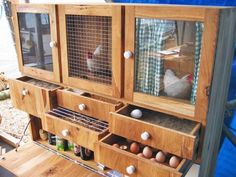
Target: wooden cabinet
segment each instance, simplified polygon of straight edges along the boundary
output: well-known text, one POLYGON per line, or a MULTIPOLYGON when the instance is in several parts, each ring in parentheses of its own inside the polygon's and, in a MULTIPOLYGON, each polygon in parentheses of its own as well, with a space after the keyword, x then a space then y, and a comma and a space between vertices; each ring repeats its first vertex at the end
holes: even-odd
POLYGON ((22 73, 27 75, 45 80, 56 82, 60 83, 60 74, 59 67, 60 63, 59 61, 57 28, 56 9, 55 5, 36 5, 16 4, 18 5, 12 4, 13 12, 13 20, 14 26, 17 51, 18 58, 19 68, 22 73))
POLYGON ((122 87, 122 73, 121 69, 122 65, 121 56, 122 48, 121 44, 122 38, 122 31, 121 27, 122 21, 121 6, 94 6, 60 5, 59 8, 60 33, 62 57, 62 67, 63 83, 69 86, 78 88, 101 94, 117 97, 121 97, 122 87))
POLYGON ((201 160, 201 154, 207 121, 208 102, 209 98, 218 31, 218 23, 221 10, 217 8, 182 6, 150 6, 110 4, 104 5, 49 5, 13 4, 14 24, 20 70, 27 76, 10 81, 11 95, 14 106, 30 114, 32 138, 51 149, 57 149, 39 138, 39 130, 42 129, 74 143, 94 151, 95 160, 90 163, 83 161, 71 152, 58 152, 87 164, 90 168, 96 168, 95 162, 101 164, 129 176, 146 177, 177 177, 182 176, 188 171, 192 161, 201 160), (144 158, 142 154, 132 153, 130 147, 132 142, 139 144, 139 153, 143 152, 144 146, 152 149, 152 157, 144 158), (152 160, 159 151, 165 153, 165 161, 161 162, 152 160), (132 111, 139 109, 142 114, 140 120, 131 116, 132 111), (178 165, 174 167, 168 164, 172 157, 179 159, 178 165), (58 85, 48 83, 37 79, 45 80, 58 83, 58 85))
POLYGON ((213 9, 193 7, 188 7, 144 6, 125 6, 125 50, 124 54, 125 60, 125 98, 136 103, 139 103, 166 113, 199 121, 206 119, 206 112, 208 104, 208 99, 207 90, 210 88, 216 39, 218 24, 218 9, 213 9))

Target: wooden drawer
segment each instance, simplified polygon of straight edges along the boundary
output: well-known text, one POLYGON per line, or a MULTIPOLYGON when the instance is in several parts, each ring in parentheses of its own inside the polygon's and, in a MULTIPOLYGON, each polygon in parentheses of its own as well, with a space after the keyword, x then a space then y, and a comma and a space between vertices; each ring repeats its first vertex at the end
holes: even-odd
POLYGON ((109 116, 109 112, 113 111, 113 112, 120 108, 122 105, 122 103, 114 100, 91 94, 85 92, 77 93, 71 89, 72 90, 64 89, 62 90, 57 90, 57 94, 58 104, 60 106, 89 116, 94 117, 101 120, 108 121, 109 116), (85 105, 81 107, 80 106, 80 105, 85 105))
POLYGON ((42 121, 42 125, 43 129, 58 136, 73 142, 74 143, 78 144, 91 150, 94 150, 94 143, 104 137, 108 132, 108 124, 99 120, 74 112, 64 108, 59 107, 45 114, 45 116, 43 120, 42 121))
POLYGON ((32 115, 42 118, 45 112, 51 109, 55 103, 56 89, 60 88, 57 85, 43 81, 42 81, 25 76, 17 79, 11 80, 9 81, 11 98, 12 102, 15 107, 24 111, 32 115))
POLYGON ((116 112, 110 112, 110 121, 109 128, 110 132, 127 138, 150 146, 156 148, 161 149, 165 151, 179 156, 185 158, 189 159, 193 159, 197 148, 199 134, 200 124, 192 121, 178 118, 161 113, 149 110, 131 105, 127 105, 129 106, 125 106, 116 112), (143 116, 139 119, 137 119, 130 117, 130 112, 135 109, 141 109, 143 116))
POLYGON ((116 143, 126 140, 124 138, 111 134, 109 134, 99 142, 95 143, 95 161, 100 163, 112 169, 114 169, 122 173, 131 177, 179 177, 183 175, 187 170, 190 165, 190 161, 183 159, 180 160, 180 164, 175 168, 169 167, 166 162, 162 164, 157 162, 153 162, 150 160, 143 157, 140 157, 128 151, 123 150, 119 148, 112 146, 115 142, 116 143), (132 166, 136 169, 135 170, 133 174, 128 174, 127 171, 127 167, 128 167, 132 166))

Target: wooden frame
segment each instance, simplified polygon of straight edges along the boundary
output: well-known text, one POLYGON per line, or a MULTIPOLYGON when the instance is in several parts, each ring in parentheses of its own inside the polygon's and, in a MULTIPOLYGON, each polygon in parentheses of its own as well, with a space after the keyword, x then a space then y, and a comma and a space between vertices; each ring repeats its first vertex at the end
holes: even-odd
POLYGON ((59 5, 59 10, 60 32, 61 43, 62 57, 62 67, 63 83, 69 86, 79 88, 86 90, 119 98, 122 94, 122 72, 121 74, 122 64, 121 55, 122 49, 121 42, 122 29, 121 25, 122 21, 122 10, 121 6, 91 6, 63 5, 59 5), (106 85, 89 81, 87 80, 71 77, 69 76, 68 69, 67 43, 66 32, 66 28, 65 15, 68 14, 85 15, 108 16, 112 16, 112 85, 106 85))
POLYGON ((219 10, 214 8, 190 7, 182 7, 158 6, 154 7, 150 6, 126 6, 125 9, 126 16, 125 21, 125 51, 130 51, 134 54, 135 34, 135 17, 152 18, 167 19, 172 20, 176 20, 199 21, 204 23, 204 29, 202 41, 201 58, 199 80, 198 82, 196 104, 195 106, 190 104, 190 102, 177 99, 168 98, 160 96, 160 97, 151 96, 141 93, 136 92, 133 90, 134 86, 134 57, 125 60, 125 91, 124 95, 125 99, 141 104, 145 105, 152 109, 155 109, 162 112, 174 115, 176 116, 193 120, 200 122, 204 121, 205 123, 208 105, 208 101, 207 90, 211 84, 212 72, 215 50, 216 41, 217 35, 219 10))
POLYGON ((60 69, 59 54, 58 47, 59 45, 57 33, 57 27, 56 10, 56 6, 54 5, 38 5, 26 4, 22 5, 18 4, 14 4, 12 5, 13 17, 13 23, 15 32, 15 36, 16 46, 18 58, 18 63, 20 71, 24 74, 30 75, 30 76, 38 78, 49 81, 52 81, 58 83, 60 82, 60 69), (49 14, 50 20, 50 25, 51 41, 54 41, 56 44, 56 46, 52 47, 52 54, 53 70, 52 72, 37 68, 29 67, 24 66, 23 61, 21 48, 22 48, 20 41, 19 26, 17 14, 18 12, 31 13, 45 13, 49 14))

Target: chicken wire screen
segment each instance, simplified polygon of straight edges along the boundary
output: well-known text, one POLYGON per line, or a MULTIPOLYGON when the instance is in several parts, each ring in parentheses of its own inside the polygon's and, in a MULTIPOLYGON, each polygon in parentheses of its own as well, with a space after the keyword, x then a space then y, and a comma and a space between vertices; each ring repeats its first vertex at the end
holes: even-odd
POLYGON ((95 16, 73 15, 66 15, 67 44, 68 62, 68 69, 69 77, 79 78, 110 85, 112 82, 112 69, 111 71, 112 63, 112 26, 112 18, 105 16, 95 16))

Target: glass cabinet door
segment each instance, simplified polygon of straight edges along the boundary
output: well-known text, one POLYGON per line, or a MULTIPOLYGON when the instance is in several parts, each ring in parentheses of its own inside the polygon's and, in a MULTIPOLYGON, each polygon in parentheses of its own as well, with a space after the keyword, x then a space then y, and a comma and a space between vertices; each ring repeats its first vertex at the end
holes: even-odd
POLYGON ((20 36, 21 48, 23 63, 24 66, 29 67, 33 67, 49 71, 53 71, 52 52, 52 50, 50 46, 51 39, 50 24, 50 18, 48 14, 36 13, 18 13, 19 28, 20 36))
POLYGON ((215 42, 217 38, 218 20, 217 12, 213 13, 209 9, 192 7, 142 6, 125 6, 125 40, 124 59, 125 67, 124 98, 138 104, 144 104, 150 108, 180 117, 188 118, 192 120, 201 120, 205 118, 208 106, 208 96, 206 93, 211 84, 213 63, 214 63, 215 42))
POLYGON ((56 9, 55 5, 44 5, 22 4, 15 4, 12 6, 13 10, 13 18, 14 26, 16 41, 16 45, 19 65, 20 71, 24 74, 41 79, 51 81, 60 82, 60 76, 59 59, 57 41, 57 29, 56 9))
POLYGON ((201 44, 203 27, 203 23, 199 22, 170 20, 163 20, 152 18, 136 18, 135 21, 135 79, 135 91, 154 96, 162 96, 171 97, 179 99, 189 100, 193 105, 195 102, 196 92, 200 60, 201 44))

